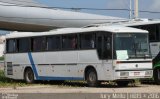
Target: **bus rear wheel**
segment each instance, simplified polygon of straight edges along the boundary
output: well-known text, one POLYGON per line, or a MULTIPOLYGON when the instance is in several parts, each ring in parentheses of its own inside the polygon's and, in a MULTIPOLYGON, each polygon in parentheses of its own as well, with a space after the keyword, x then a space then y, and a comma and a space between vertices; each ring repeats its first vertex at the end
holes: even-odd
POLYGON ((31 68, 27 68, 25 71, 24 78, 26 83, 30 84, 34 83, 34 74, 31 68))
POLYGON ((128 86, 129 82, 130 81, 118 81, 116 82, 119 87, 124 87, 128 86))
POLYGON ((87 83, 89 87, 94 87, 98 86, 97 74, 95 70, 93 69, 89 69, 86 73, 86 77, 87 83))
POLYGON ((160 69, 155 69, 154 72, 154 80, 156 84, 160 85, 160 69))

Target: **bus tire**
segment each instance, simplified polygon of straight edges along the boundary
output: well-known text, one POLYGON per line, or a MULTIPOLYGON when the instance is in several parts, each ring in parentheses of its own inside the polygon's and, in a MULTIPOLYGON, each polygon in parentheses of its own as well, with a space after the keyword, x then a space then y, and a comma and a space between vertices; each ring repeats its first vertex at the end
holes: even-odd
POLYGON ((91 67, 88 71, 87 69, 86 76, 86 80, 89 87, 97 87, 98 85, 97 75, 96 71, 92 68, 91 67))
POLYGON ((34 78, 34 74, 31 68, 27 68, 25 71, 24 75, 24 79, 26 83, 30 84, 34 83, 35 79, 34 78))
POLYGON ((160 69, 158 68, 156 69, 154 69, 154 74, 153 77, 154 75, 154 80, 156 84, 160 85, 160 69))
POLYGON ((129 82, 130 81, 116 81, 117 85, 120 87, 124 87, 128 86, 129 82))

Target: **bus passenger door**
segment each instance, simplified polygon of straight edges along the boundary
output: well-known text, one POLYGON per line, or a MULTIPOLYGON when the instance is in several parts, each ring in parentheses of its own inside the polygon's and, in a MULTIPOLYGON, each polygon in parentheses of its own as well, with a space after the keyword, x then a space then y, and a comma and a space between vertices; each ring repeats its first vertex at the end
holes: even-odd
POLYGON ((103 36, 101 35, 97 35, 97 50, 98 56, 101 61, 102 58, 103 46, 103 36))
POLYGON ((97 36, 97 50, 99 58, 99 59, 104 60, 112 60, 112 35, 110 34, 100 34, 98 35, 97 36))
POLYGON ((101 73, 103 73, 101 77, 105 76, 106 79, 111 79, 112 75, 112 59, 113 61, 112 56, 112 37, 111 33, 104 33, 102 34, 98 34, 97 37, 97 51, 100 61, 101 59, 101 64, 102 68, 101 69, 101 73))

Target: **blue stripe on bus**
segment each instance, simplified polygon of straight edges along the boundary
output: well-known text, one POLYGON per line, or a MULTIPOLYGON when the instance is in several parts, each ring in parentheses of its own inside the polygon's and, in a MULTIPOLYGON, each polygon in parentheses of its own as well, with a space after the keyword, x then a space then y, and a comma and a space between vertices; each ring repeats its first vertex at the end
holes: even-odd
POLYGON ((33 59, 31 52, 29 52, 28 55, 30 62, 31 65, 36 78, 36 80, 83 80, 83 78, 81 77, 56 77, 42 76, 38 76, 38 73, 33 59))
POLYGON ((83 80, 83 78, 79 77, 49 77, 43 76, 39 76, 39 80, 83 80))
POLYGON ((34 73, 37 80, 39 80, 38 73, 35 65, 33 59, 31 52, 28 53, 28 54, 30 62, 31 65, 34 73))

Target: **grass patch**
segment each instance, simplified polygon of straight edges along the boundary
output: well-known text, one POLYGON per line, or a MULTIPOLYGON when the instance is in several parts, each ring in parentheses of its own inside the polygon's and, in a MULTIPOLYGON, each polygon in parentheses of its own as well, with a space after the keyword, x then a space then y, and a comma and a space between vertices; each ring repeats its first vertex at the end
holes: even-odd
POLYGON ((0 70, 0 88, 7 87, 11 87, 15 88, 18 87, 27 86, 27 84, 21 81, 16 81, 5 77, 4 72, 5 71, 0 70))
POLYGON ((23 81, 19 81, 7 78, 6 76, 5 78, 4 71, 2 70, 0 70, 0 88, 9 88, 7 87, 11 88, 10 87, 14 89, 16 89, 18 87, 34 86, 43 86, 41 85, 46 86, 50 85, 49 86, 51 85, 55 87, 55 86, 60 88, 63 87, 81 87, 85 86, 85 83, 82 81, 63 81, 65 82, 59 81, 36 81, 36 83, 34 84, 27 84, 23 81))
POLYGON ((4 57, 0 57, 0 61, 3 61, 4 59, 4 57))

